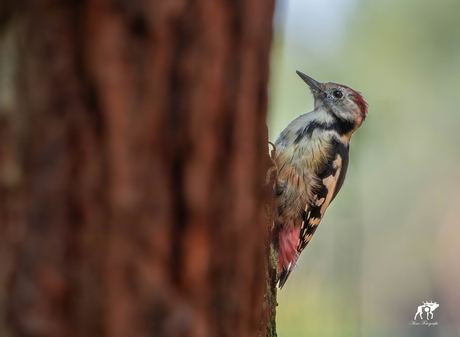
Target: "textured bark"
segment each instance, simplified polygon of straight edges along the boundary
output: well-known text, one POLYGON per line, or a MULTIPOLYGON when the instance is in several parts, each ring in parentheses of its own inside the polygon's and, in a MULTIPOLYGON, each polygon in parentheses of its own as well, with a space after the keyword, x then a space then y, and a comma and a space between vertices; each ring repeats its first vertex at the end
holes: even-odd
POLYGON ((0 335, 11 336, 252 336, 267 330, 268 319, 260 320, 264 293, 266 225, 263 183, 265 178, 267 133, 265 125, 273 1, 251 0, 143 1, 139 0, 37 1, 24 0, 2 6, 0 54, 3 59, 0 77, 10 76, 14 81, 16 91, 0 102, 0 282, 0 335))
POLYGON ((278 183, 278 169, 274 160, 276 152, 274 146, 269 156, 267 152, 267 156, 268 160, 265 195, 265 209, 267 222, 267 226, 269 234, 265 249, 265 289, 261 327, 258 336, 261 337, 276 337, 276 317, 277 297, 278 265, 278 254, 274 244, 273 235, 275 212, 273 193, 274 184, 278 183))

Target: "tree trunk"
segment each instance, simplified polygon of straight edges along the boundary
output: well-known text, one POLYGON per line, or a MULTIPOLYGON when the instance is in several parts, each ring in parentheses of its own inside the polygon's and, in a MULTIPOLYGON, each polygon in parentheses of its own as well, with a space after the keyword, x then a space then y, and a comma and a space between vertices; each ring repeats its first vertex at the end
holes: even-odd
POLYGON ((273 309, 276 298, 266 302, 264 319, 261 323, 266 272, 273 291, 273 269, 265 269, 268 236, 264 197, 267 140, 266 125, 268 71, 274 1, 250 0, 142 1, 138 0, 24 1, 2 3, 0 53, 0 89, 16 88, 11 92, 0 94, 0 271, 0 336, 250 336, 276 333, 268 325, 267 309, 273 309))

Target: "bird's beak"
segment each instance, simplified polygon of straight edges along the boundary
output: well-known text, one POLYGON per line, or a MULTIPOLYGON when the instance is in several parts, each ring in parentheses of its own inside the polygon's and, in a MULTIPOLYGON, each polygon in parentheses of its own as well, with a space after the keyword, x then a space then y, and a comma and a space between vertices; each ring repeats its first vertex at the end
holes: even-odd
POLYGON ((318 93, 321 98, 325 98, 327 96, 326 95, 322 89, 323 85, 323 84, 317 81, 310 77, 299 71, 296 71, 296 72, 302 79, 305 83, 307 83, 312 90, 313 91, 318 93))

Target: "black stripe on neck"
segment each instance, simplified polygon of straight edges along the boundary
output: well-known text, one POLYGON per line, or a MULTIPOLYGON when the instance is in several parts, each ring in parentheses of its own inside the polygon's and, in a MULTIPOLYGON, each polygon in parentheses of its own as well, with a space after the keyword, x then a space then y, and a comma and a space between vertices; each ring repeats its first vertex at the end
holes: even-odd
POLYGON ((341 136, 349 133, 356 127, 355 123, 347 120, 339 119, 341 118, 336 118, 333 123, 329 124, 319 122, 314 120, 308 124, 305 128, 298 130, 296 134, 297 136, 293 143, 295 144, 299 143, 304 137, 310 137, 314 130, 319 129, 319 130, 332 131, 330 130, 336 131, 339 136, 341 136))

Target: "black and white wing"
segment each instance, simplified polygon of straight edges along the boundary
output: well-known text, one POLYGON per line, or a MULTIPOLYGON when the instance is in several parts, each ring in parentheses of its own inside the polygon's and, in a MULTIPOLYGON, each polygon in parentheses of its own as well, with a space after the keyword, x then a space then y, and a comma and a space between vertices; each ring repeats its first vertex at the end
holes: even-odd
MULTIPOLYGON (((345 179, 349 161, 348 150, 347 146, 339 140, 333 140, 331 150, 328 162, 324 170, 317 175, 319 179, 318 187, 314 192, 310 203, 306 205, 305 210, 302 216, 302 221, 297 248, 297 257, 303 251, 311 239, 326 211, 326 210, 341 188, 345 179)), ((281 289, 294 268, 294 264, 283 271, 280 277, 280 281, 279 285, 281 289)))

